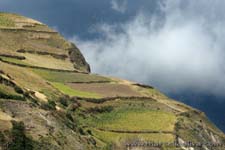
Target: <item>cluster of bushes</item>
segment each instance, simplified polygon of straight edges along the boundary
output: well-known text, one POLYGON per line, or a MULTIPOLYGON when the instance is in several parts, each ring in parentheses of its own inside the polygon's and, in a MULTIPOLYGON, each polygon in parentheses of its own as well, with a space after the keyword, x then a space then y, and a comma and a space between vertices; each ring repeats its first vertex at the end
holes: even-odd
POLYGON ((1 77, 0 78, 0 83, 3 84, 4 84, 8 86, 12 86, 14 89, 16 93, 18 93, 18 95, 16 94, 7 94, 1 91, 0 92, 0 98, 7 99, 21 100, 25 100, 25 97, 23 95, 24 93, 22 89, 16 85, 11 81, 5 79, 1 77), (19 95, 20 94, 22 95, 19 95))
POLYGON ((25 127, 23 122, 20 122, 12 121, 13 127, 11 131, 12 140, 9 144, 8 149, 11 150, 32 150, 33 148, 32 144, 32 140, 30 140, 30 139, 26 137, 25 132, 25 127))
POLYGON ((13 82, 4 78, 0 76, 0 83, 2 83, 8 86, 12 86, 12 87, 16 86, 13 82))
POLYGON ((82 105, 77 101, 77 99, 73 97, 73 98, 70 97, 66 95, 59 98, 59 103, 63 105, 65 107, 69 109, 67 110, 74 111, 82 105))
POLYGON ((17 93, 22 94, 24 94, 23 90, 19 87, 17 86, 15 86, 14 89, 17 93))
POLYGON ((113 99, 115 98, 103 98, 99 99, 89 98, 83 98, 80 100, 84 100, 88 102, 99 104, 103 103, 109 100, 113 99))
POLYGON ((9 95, 4 93, 0 91, 0 98, 5 99, 19 100, 23 101, 26 99, 22 96, 16 95, 9 95))
POLYGON ((59 101, 63 106, 68 107, 69 103, 68 100, 70 100, 70 97, 68 96, 63 96, 59 98, 59 101))
POLYGON ((6 144, 6 140, 4 135, 1 131, 0 134, 0 145, 3 146, 6 144))
POLYGON ((43 103, 41 104, 41 108, 47 110, 55 110, 56 108, 55 109, 56 105, 55 101, 51 100, 47 100, 49 101, 47 103, 43 103))
POLYGON ((142 84, 136 83, 137 84, 132 84, 134 85, 145 88, 153 89, 155 88, 149 85, 142 84))
POLYGON ((96 107, 88 109, 88 112, 91 113, 102 113, 114 111, 112 110, 114 109, 113 106, 104 106, 102 107, 96 107))
POLYGON ((48 103, 43 103, 41 104, 41 108, 47 110, 55 110, 56 108, 55 109, 56 105, 56 102, 58 102, 68 110, 70 111, 74 111, 82 105, 74 98, 69 97, 69 96, 66 95, 59 98, 59 99, 55 101, 53 100, 48 100, 48 103))

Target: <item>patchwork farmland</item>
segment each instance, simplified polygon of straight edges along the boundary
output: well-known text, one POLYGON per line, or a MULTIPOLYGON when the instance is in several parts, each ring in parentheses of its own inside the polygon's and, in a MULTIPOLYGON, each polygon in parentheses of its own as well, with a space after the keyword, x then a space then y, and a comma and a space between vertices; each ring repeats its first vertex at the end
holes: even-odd
MULTIPOLYGON (((115 150, 130 149, 129 144, 140 142, 159 142, 164 144, 158 147, 149 147, 159 150, 171 149, 176 150, 182 149, 180 145, 176 147, 170 147, 164 143, 176 143, 181 144, 182 141, 204 142, 208 141, 221 143, 225 142, 224 134, 208 120, 204 113, 182 103, 176 101, 169 98, 153 87, 144 85, 121 79, 113 78, 90 73, 90 67, 77 47, 72 43, 66 40, 58 33, 38 21, 14 14, 0 13, 0 149, 39 149, 60 150, 64 149, 69 150, 115 150)), ((133 148, 141 149, 143 147, 137 146, 133 148)))

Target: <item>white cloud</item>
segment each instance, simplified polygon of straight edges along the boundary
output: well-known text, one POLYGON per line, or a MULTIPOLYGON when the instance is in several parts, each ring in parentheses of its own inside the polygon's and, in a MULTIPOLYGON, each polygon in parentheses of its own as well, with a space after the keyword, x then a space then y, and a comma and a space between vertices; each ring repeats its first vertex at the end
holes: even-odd
POLYGON ((165 17, 155 15, 151 17, 140 14, 133 20, 123 25, 117 25, 124 30, 121 34, 113 30, 117 27, 104 24, 100 25, 98 32, 103 34, 105 39, 98 39, 91 41, 82 41, 76 38, 73 39, 78 46, 82 51, 91 65, 93 72, 116 76, 150 84, 155 86, 167 93, 174 93, 192 89, 199 92, 203 92, 211 94, 219 94, 224 95, 225 85, 225 42, 223 41, 225 38, 225 13, 223 8, 225 1, 215 0, 197 0, 184 1, 180 0, 165 0, 163 5, 161 5, 161 10, 165 17))
POLYGON ((111 7, 112 9, 121 13, 124 13, 127 9, 127 0, 111 0, 111 7))

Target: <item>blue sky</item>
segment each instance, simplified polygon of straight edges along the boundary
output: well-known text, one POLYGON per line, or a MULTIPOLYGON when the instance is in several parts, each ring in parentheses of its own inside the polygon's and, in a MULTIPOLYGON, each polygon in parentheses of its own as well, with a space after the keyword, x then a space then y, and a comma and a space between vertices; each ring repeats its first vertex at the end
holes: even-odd
POLYGON ((76 43, 90 63, 93 72, 121 77, 140 82, 153 85, 165 93, 172 97, 198 108, 207 113, 211 120, 216 123, 219 127, 225 131, 225 112, 224 108, 225 104, 225 69, 224 65, 225 61, 225 42, 222 40, 225 39, 225 14, 223 6, 225 6, 225 1, 221 0, 191 0, 187 1, 179 0, 79 0, 22 0, 18 1, 10 0, 0 0, 0 11, 12 12, 21 14, 38 20, 54 28, 62 34, 68 39, 76 43))

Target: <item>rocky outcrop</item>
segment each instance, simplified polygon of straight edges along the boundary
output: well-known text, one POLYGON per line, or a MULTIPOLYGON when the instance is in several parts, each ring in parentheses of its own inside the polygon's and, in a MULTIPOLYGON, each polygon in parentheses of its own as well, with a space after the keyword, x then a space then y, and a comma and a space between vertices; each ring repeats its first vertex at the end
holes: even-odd
POLYGON ((85 71, 89 73, 91 72, 90 66, 86 61, 84 57, 78 48, 72 43, 71 42, 71 47, 68 49, 71 62, 73 62, 74 66, 75 69, 76 67, 76 69, 85 71))

